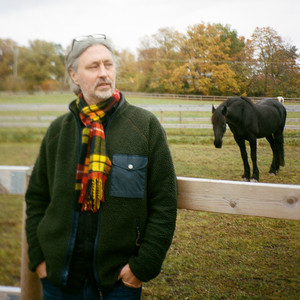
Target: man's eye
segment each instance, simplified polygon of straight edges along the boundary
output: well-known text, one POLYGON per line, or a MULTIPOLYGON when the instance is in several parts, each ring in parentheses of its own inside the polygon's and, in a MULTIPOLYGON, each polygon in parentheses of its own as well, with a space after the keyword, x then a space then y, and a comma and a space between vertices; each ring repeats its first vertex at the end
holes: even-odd
POLYGON ((95 64, 92 65, 87 65, 87 67, 85 68, 90 69, 95 69, 99 67, 95 64))

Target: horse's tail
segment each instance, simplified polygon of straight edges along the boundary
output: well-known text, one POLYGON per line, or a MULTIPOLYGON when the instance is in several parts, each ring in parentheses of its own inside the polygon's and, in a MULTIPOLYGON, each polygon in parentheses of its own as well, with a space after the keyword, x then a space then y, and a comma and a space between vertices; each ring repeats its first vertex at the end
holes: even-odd
POLYGON ((284 152, 284 140, 283 131, 281 131, 277 133, 275 137, 275 146, 277 147, 279 156, 279 164, 280 166, 284 166, 285 165, 284 152))
POLYGON ((286 119, 287 113, 285 107, 282 105, 278 105, 280 106, 281 124, 280 128, 276 134, 275 135, 275 144, 278 149, 279 155, 279 164, 280 166, 284 166, 285 165, 284 152, 284 136, 283 134, 286 121, 286 119))

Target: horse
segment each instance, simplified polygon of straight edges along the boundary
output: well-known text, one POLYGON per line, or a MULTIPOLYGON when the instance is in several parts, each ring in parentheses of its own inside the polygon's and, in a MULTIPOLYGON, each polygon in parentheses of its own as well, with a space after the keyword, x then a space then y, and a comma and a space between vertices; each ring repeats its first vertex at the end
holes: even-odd
POLYGON ((257 164, 257 139, 262 138, 266 138, 271 146, 273 157, 269 172, 270 176, 278 173, 280 166, 285 166, 284 153, 284 138, 283 133, 285 125, 287 112, 284 106, 279 102, 273 99, 263 99, 254 104, 248 97, 233 97, 224 101, 216 108, 212 105, 212 114, 211 121, 213 126, 214 136, 214 144, 216 148, 222 148, 222 139, 225 133, 227 124, 233 134, 235 140, 239 147, 244 167, 244 173, 242 176, 242 181, 259 181, 259 170, 257 164), (246 139, 249 142, 253 167, 252 177, 250 179, 250 167, 248 161, 248 156, 245 144, 246 139))

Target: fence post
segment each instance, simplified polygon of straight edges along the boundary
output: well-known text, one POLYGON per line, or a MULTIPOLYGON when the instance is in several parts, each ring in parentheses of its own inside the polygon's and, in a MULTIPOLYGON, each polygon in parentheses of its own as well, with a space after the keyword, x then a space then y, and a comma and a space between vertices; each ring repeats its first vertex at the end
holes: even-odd
POLYGON ((161 110, 160 113, 160 122, 162 125, 163 121, 163 110, 161 110))
MULTIPOLYGON (((21 300, 42 300, 43 298, 41 283, 36 273, 30 271, 28 267, 28 262, 29 262, 27 250, 28 250, 28 246, 26 236, 25 226, 26 216, 26 204, 24 200, 23 207, 23 211, 22 234, 22 241, 21 264, 21 300)), ((30 177, 31 171, 32 170, 28 170, 26 178, 27 182, 26 187, 30 177)))

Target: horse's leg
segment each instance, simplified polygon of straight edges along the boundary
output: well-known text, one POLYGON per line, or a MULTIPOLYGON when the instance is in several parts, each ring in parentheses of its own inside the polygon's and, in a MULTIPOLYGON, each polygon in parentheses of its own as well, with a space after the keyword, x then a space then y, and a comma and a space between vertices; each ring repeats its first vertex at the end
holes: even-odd
POLYGON ((243 161, 244 169, 244 173, 242 176, 242 180, 247 181, 251 180, 250 179, 250 166, 248 162, 248 158, 245 144, 245 140, 243 139, 237 138, 239 137, 234 137, 240 149, 241 156, 243 161))
POLYGON ((252 138, 254 139, 250 139, 249 141, 251 152, 251 156, 253 167, 253 172, 252 176, 251 181, 259 181, 259 170, 257 164, 257 142, 256 138, 252 138))
POLYGON ((271 147, 272 151, 273 157, 269 172, 270 175, 276 175, 276 174, 279 169, 279 151, 278 147, 276 143, 276 139, 274 139, 272 135, 266 137, 271 147))

